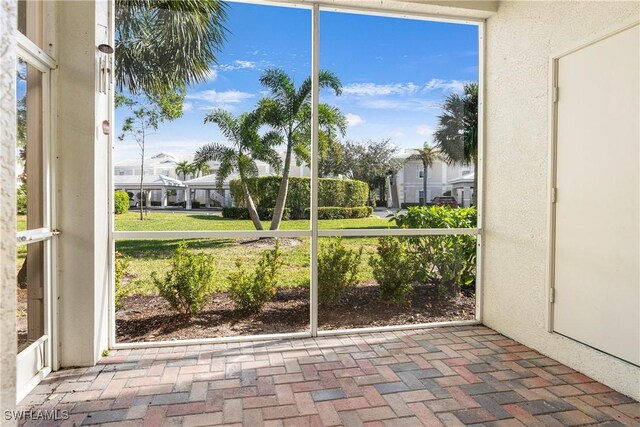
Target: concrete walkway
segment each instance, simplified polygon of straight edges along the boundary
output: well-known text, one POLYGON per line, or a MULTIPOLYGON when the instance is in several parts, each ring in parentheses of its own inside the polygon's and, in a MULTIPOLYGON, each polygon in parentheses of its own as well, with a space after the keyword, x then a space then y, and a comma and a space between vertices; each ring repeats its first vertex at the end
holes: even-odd
MULTIPOLYGON (((113 351, 95 367, 65 370, 52 374, 21 402, 19 409, 68 411, 70 417, 62 425, 97 424, 119 426, 203 425, 290 426, 322 425, 371 426, 428 426, 485 425, 489 426, 640 425, 640 404, 569 368, 483 326, 464 326, 295 340, 170 347, 155 349, 113 351)), ((57 425, 62 422, 36 422, 31 420, 24 425, 57 425)))

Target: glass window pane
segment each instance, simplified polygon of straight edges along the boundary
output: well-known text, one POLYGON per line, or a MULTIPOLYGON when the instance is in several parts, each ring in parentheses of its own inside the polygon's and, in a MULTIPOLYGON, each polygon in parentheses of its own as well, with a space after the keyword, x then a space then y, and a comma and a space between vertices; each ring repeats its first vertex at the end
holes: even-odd
POLYGON ((18 353, 31 343, 41 337, 44 333, 44 241, 27 245, 17 246, 17 301, 16 320, 18 353))
POLYGON ((34 229, 43 227, 43 179, 42 114, 42 73, 19 58, 17 65, 17 132, 16 149, 18 177, 17 186, 17 229, 34 229))
MULTIPOLYGON (((132 117, 134 108, 122 107, 116 109, 116 130, 125 137, 116 143, 114 150, 114 190, 127 192, 130 210, 115 217, 115 230, 251 230, 271 228, 274 214, 282 213, 282 221, 276 227, 282 230, 309 230, 309 215, 310 89, 295 114, 290 114, 285 124, 277 123, 270 114, 263 114, 261 122, 256 114, 249 114, 268 104, 273 111, 287 114, 285 103, 277 103, 278 88, 269 85, 277 80, 268 76, 281 76, 298 90, 310 75, 311 14, 309 8, 276 7, 267 5, 227 2, 225 25, 228 31, 214 62, 209 63, 209 78, 187 86, 183 105, 183 115, 175 120, 163 120, 155 131, 150 129, 144 141, 132 132, 122 131, 126 118, 132 117), (229 132, 229 122, 245 129, 241 134, 229 132), (287 188, 287 197, 278 202, 278 196, 287 188), (289 177, 284 185, 282 178, 286 173, 289 177), (141 148, 144 142, 144 166, 141 148)), ((134 96, 124 87, 120 93, 152 109, 154 104, 142 96, 134 96)), ((131 19, 131 14, 115 14, 121 20, 131 19)), ((127 41, 120 41, 125 49, 127 41)))
POLYGON ((321 238, 318 264, 319 288, 319 328, 324 330, 396 325, 475 319, 475 279, 476 237, 472 235, 449 236, 384 237, 378 238, 321 238))
POLYGON ((274 239, 257 239, 120 240, 116 242, 116 333, 118 342, 136 342, 237 336, 308 331, 309 318, 309 238, 294 239, 282 238, 278 240, 279 249, 276 257, 274 239), (179 284, 194 291, 186 293, 174 292, 179 284), (212 270, 197 268, 198 262, 204 262, 212 270), (182 241, 186 246, 183 253, 176 259, 182 241), (203 261, 195 261, 192 257, 203 256, 203 261), (271 275, 274 264, 277 275, 271 275))
MULTIPOLYGON (((359 202, 373 207, 372 216, 331 223, 321 220, 321 228, 396 228, 395 221, 388 222, 386 215, 412 206, 441 205, 453 207, 467 207, 473 204, 474 170, 477 136, 478 26, 328 11, 321 11, 320 67, 336 74, 342 82, 342 94, 337 96, 329 90, 321 90, 320 103, 340 112, 347 122, 345 132, 333 130, 320 119, 320 180, 332 178, 350 178, 366 183, 367 199, 359 202), (444 121, 443 115, 454 115, 454 120, 444 121), (455 138, 444 138, 448 135, 461 135, 455 138)), ((321 193, 319 215, 334 213, 328 206, 347 207, 332 192, 324 201, 321 193)), ((441 228, 447 225, 432 223, 428 227, 441 228)))

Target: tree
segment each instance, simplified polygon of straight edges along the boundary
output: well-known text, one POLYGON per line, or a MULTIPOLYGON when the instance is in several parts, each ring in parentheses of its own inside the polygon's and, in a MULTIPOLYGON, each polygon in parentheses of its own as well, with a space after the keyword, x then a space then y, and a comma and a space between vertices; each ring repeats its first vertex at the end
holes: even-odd
POLYGON ((446 98, 442 108, 443 112, 438 118, 439 124, 434 134, 434 142, 446 161, 467 164, 474 163, 474 181, 473 204, 476 204, 476 197, 478 186, 478 168, 478 147, 477 143, 478 125, 478 85, 474 83, 466 83, 462 95, 452 93, 446 98))
POLYGON ((325 104, 319 104, 319 120, 318 149, 319 153, 318 166, 318 173, 320 177, 331 176, 335 176, 342 173, 344 151, 343 146, 338 137, 339 135, 344 137, 347 126, 347 121, 345 115, 336 107, 325 104))
POLYGON ((205 161, 201 159, 196 159, 190 165, 192 173, 194 173, 195 177, 199 177, 202 173, 203 176, 209 174, 211 171, 209 164, 205 161))
MULTIPOLYGON (((172 109, 165 109, 161 108, 156 104, 147 104, 142 102, 127 98, 121 95, 116 95, 116 105, 125 107, 129 109, 132 115, 126 118, 123 124, 122 133, 119 138, 122 142, 128 134, 138 145, 141 153, 140 194, 141 201, 140 206, 140 220, 144 219, 143 213, 144 187, 144 165, 145 145, 147 137, 153 133, 158 127, 161 122, 177 118, 177 114, 182 114, 174 109, 174 114, 171 113, 172 109)), ((147 204, 150 201, 146 200, 147 204)))
POLYGON ((389 139, 385 139, 380 141, 369 140, 365 142, 359 142, 347 141, 344 145, 344 167, 345 173, 349 178, 363 181, 368 184, 370 192, 369 201, 373 203, 373 195, 378 188, 381 199, 384 200, 387 176, 395 171, 401 166, 401 162, 393 157, 396 152, 395 147, 391 144, 389 139))
POLYGON ((190 84, 204 81, 210 74, 210 64, 216 62, 216 55, 225 41, 227 31, 224 25, 228 6, 225 2, 217 0, 116 0, 115 5, 115 74, 116 86, 120 92, 125 88, 133 95, 147 95, 152 102, 168 93, 180 93, 184 98, 184 88, 190 84))
POLYGON ((263 228, 253 200, 246 183, 247 179, 258 175, 257 161, 263 161, 279 172, 281 165, 281 160, 274 147, 282 143, 282 137, 277 131, 270 131, 261 136, 257 133, 262 123, 261 118, 258 112, 244 113, 236 117, 224 110, 218 109, 206 116, 205 123, 211 122, 217 125, 223 134, 231 144, 231 146, 218 143, 207 144, 196 151, 195 162, 219 161, 220 165, 216 175, 217 187, 221 189, 226 178, 234 171, 238 172, 250 217, 257 231, 263 228))
POLYGON ((423 203, 426 207, 427 201, 428 167, 432 167, 436 160, 440 158, 440 153, 438 149, 429 145, 425 142, 422 149, 416 149, 416 153, 408 157, 407 160, 418 160, 422 162, 423 168, 423 203))
POLYGON ((189 162, 187 161, 181 161, 176 163, 175 172, 178 177, 182 174, 183 180, 184 182, 186 179, 187 175, 191 173, 191 167, 189 162))
MULTIPOLYGON (((311 78, 307 77, 297 89, 294 82, 282 69, 267 69, 260 78, 260 83, 271 91, 271 97, 260 100, 258 106, 259 113, 264 119, 265 123, 281 134, 286 145, 286 151, 281 182, 270 228, 272 230, 278 229, 282 218, 287 197, 291 162, 293 153, 300 160, 309 161, 309 155, 311 118, 311 78)), ((337 76, 330 71, 322 70, 319 74, 319 88, 331 88, 337 96, 341 94, 342 85, 337 76)))

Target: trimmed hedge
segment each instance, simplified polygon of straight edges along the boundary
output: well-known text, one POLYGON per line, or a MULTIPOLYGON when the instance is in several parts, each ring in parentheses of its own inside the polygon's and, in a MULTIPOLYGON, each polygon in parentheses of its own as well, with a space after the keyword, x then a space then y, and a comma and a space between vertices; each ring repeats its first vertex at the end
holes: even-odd
MULTIPOLYGON (((246 220, 250 219, 249 213, 247 208, 243 207, 222 207, 222 215, 224 218, 235 219, 241 219, 246 220)), ((260 220, 268 221, 272 219, 273 213, 273 209, 265 209, 261 208, 257 210, 260 220)), ((285 208, 283 215, 283 220, 291 219, 291 212, 289 208, 285 208)))
MULTIPOLYGON (((367 184, 363 181, 343 179, 319 178, 319 207, 358 207, 366 205, 369 192, 367 184)), ((267 210, 275 207, 277 197, 282 177, 264 177, 250 178, 246 180, 249 191, 258 210, 263 209, 267 210)), ((300 219, 305 217, 305 210, 310 206, 310 178, 304 177, 290 177, 286 208, 290 209, 290 219, 300 219)), ((230 185, 231 194, 235 206, 244 207, 245 202, 240 180, 231 180, 230 185)))
MULTIPOLYGON (((369 206, 361 206, 357 207, 318 207, 318 219, 322 220, 331 219, 352 219, 369 217, 373 213, 373 208, 369 206)), ((310 210, 308 207, 305 211, 305 218, 310 218, 310 210)))
POLYGON ((127 192, 121 191, 116 191, 114 194, 114 208, 115 214, 121 214, 126 213, 129 209, 129 196, 127 192))

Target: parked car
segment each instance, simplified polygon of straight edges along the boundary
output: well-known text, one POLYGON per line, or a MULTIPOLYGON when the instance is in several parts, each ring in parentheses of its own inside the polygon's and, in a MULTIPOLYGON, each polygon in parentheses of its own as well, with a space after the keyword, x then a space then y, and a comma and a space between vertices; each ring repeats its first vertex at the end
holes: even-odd
POLYGON ((459 206, 454 196, 437 196, 432 199, 432 203, 433 205, 442 206, 458 207, 459 206))
POLYGON ((130 198, 129 201, 129 206, 130 208, 134 207, 138 207, 140 206, 139 201, 135 200, 134 198, 130 198))

